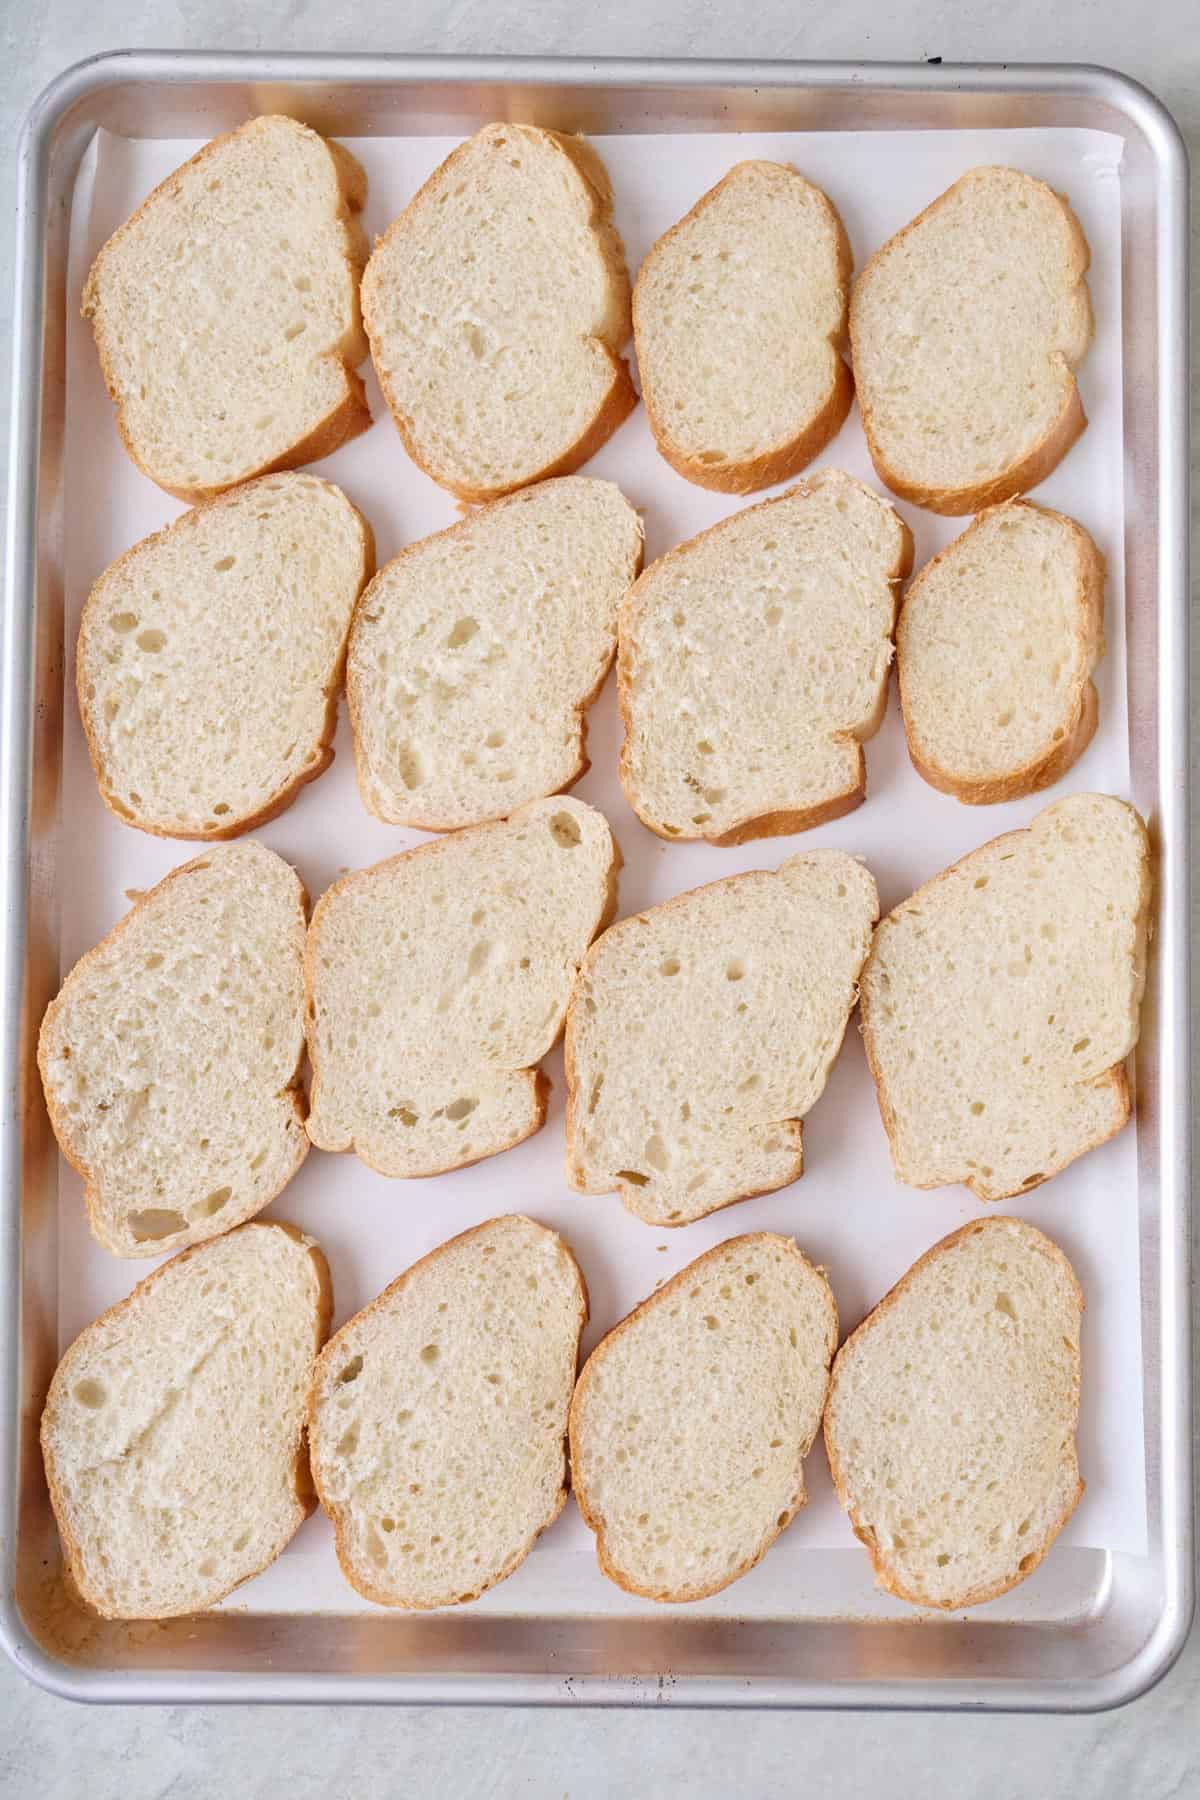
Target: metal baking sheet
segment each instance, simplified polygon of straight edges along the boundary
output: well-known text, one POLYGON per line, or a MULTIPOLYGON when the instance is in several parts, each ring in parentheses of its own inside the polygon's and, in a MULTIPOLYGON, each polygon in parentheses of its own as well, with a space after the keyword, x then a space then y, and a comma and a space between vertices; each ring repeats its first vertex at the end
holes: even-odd
MULTIPOLYGON (((16 410, 35 381, 39 404, 18 420, 13 503, 6 678, 6 919, 26 940, 7 944, 14 1112, 4 1123, 3 1206, 26 1328, 12 1346, 23 1425, 6 1464, 24 1501, 4 1538, 9 1647, 39 1680, 85 1697, 490 1699, 723 1703, 1096 1706, 1127 1697, 1166 1665, 1191 1612, 1186 1410, 1186 861, 1181 633, 1184 628, 1181 251, 1183 171, 1171 122, 1135 87, 1098 72, 535 64, 133 56, 106 58, 64 77, 31 117, 25 140, 22 282, 45 285, 22 321, 31 335, 16 410), (274 1568, 203 1620, 134 1629, 87 1620, 65 1596, 35 1449, 36 1412, 61 1342, 146 1269, 91 1253, 68 1179, 59 1236, 59 1169, 23 1055, 57 974, 121 910, 120 888, 152 879, 190 853, 106 824, 62 694, 82 582, 127 542, 178 510, 119 461, 151 511, 136 531, 102 474, 86 489, 71 454, 80 425, 76 331, 63 215, 107 152, 108 175, 174 166, 194 141, 267 107, 291 111, 364 151, 383 226, 445 146, 495 115, 589 130, 613 172, 631 257, 740 154, 790 154, 846 207, 874 158, 927 169, 930 196, 971 163, 1006 156, 1079 193, 1061 159, 1100 158, 1121 218, 1115 236, 1085 217, 1092 241, 1123 246, 1092 283, 1101 328, 1120 335, 1123 394, 1089 394, 1092 512, 1066 489, 1038 496, 1080 513, 1115 563, 1109 627, 1107 718, 1128 712, 1128 736, 1068 784, 1127 791, 1153 823, 1159 852, 1160 928, 1138 1073, 1138 1129, 1093 1159, 1073 1202, 1116 1209, 1105 1230, 1126 1226, 1127 1283, 1096 1306, 1096 1369, 1120 1299, 1135 1312, 1105 1386, 1133 1385, 1107 1415, 1093 1403, 1092 1505, 1036 1577, 1003 1601, 957 1620, 927 1622, 872 1590, 867 1568, 814 1468, 814 1502, 757 1573, 702 1609, 649 1609, 599 1580, 587 1535, 570 1512, 514 1579, 464 1614, 399 1619, 361 1606, 336 1576, 324 1521, 314 1519, 274 1568), (669 134, 660 162, 686 151, 692 190, 681 203, 644 179, 646 133, 669 134), (774 134, 819 131, 827 157, 867 156, 841 183, 774 134), (1115 1468, 1112 1418, 1142 1411, 1141 1457, 1115 1468), (976 135, 1018 129, 1008 153, 976 135), (372 140, 404 140, 399 164, 372 140), (38 734, 14 743, 14 718, 38 734), (64 484, 72 530, 61 534, 64 484)), ((417 1254, 471 1219, 519 1203, 569 1232, 592 1279, 598 1329, 648 1289, 649 1232, 610 1201, 570 1198, 558 1173, 561 1126, 554 1117, 522 1166, 514 1155, 426 1188, 423 1207, 347 1159, 314 1158, 272 1211, 300 1220, 328 1244, 343 1317, 417 1254)), ((265 833, 319 891, 341 862, 363 863, 406 840, 385 828, 346 842, 331 819, 356 804, 346 743, 332 773, 310 791, 324 811, 294 809, 265 833)), ((451 502, 419 477, 413 491, 364 490, 386 422, 326 465, 381 528, 381 553, 448 521, 451 502)), ((775 1225, 824 1252, 819 1177, 669 1238, 662 1273, 736 1230, 775 1225)), ((648 512, 652 554, 708 521, 687 507, 737 505, 672 481, 673 509, 640 488, 624 431, 591 467, 619 479, 648 512)), ((916 855, 879 868, 872 801, 819 839, 865 850, 890 903, 948 858, 915 830, 916 855)), ((638 858, 621 910, 740 866, 774 865, 789 846, 763 844, 689 872, 638 858)), ((975 1204, 946 1194, 896 1233, 888 1279, 975 1204)), ((616 737, 600 717, 585 796, 600 801, 624 842, 630 829, 609 775, 616 737)), ((850 1324, 886 1284, 839 1245, 827 1252, 850 1324)), ((962 809, 940 800, 967 848, 1038 808, 962 809)), ((1020 1209, 1073 1244, 1063 1176, 1020 1209)), ((894 741, 867 750, 873 794, 906 761, 893 714, 894 741)), ((859 260, 915 207, 892 219, 847 219, 859 260)), ((855 1104, 842 1081, 813 1119, 812 1144, 855 1104)), ((902 1219, 909 1194, 892 1186, 883 1154, 877 1190, 882 1220, 902 1219)), ((960 529, 909 510, 923 557, 960 529)), ((845 433, 821 460, 857 467, 845 433)))

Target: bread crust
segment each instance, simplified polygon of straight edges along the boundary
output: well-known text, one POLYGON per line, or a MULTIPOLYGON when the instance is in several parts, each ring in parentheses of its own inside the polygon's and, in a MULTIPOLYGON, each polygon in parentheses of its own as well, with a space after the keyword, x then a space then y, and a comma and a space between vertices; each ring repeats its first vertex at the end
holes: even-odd
MULTIPOLYGON (((877 734, 886 712, 888 683, 885 672, 874 710, 861 731, 830 734, 837 741, 855 750, 857 767, 853 780, 840 792, 808 808, 778 809, 748 816, 723 831, 672 829, 652 815, 637 788, 632 767, 633 708, 632 695, 638 649, 636 615, 640 584, 665 566, 686 557, 697 544, 724 536, 752 512, 761 512, 801 494, 815 493, 837 471, 821 470, 781 494, 772 496, 723 520, 679 544, 651 563, 626 592, 620 606, 617 659, 619 711, 624 732, 618 767, 621 784, 631 809, 648 829, 670 842, 703 841, 722 847, 736 847, 756 839, 793 835, 841 817, 861 806, 867 794, 866 765, 861 745, 877 734)), ((911 530, 899 514, 894 514, 902 532, 900 554, 886 577, 893 585, 893 621, 898 603, 895 591, 911 572, 915 546, 911 530)), ((890 502, 875 494, 880 504, 890 509, 890 502)))
POLYGON ((366 173, 348 151, 296 121, 279 115, 259 115, 235 130, 218 136, 156 186, 128 220, 107 240, 93 263, 82 293, 81 315, 92 324, 104 380, 116 410, 116 424, 126 453, 143 474, 165 491, 190 505, 212 498, 259 476, 296 468, 329 455, 371 425, 364 384, 355 367, 368 354, 358 305, 358 290, 366 259, 366 243, 355 215, 364 206, 367 189, 366 173), (222 151, 233 138, 252 135, 286 122, 287 126, 324 143, 337 177, 340 202, 337 215, 343 229, 345 259, 353 277, 353 320, 343 343, 325 358, 340 364, 347 388, 343 398, 304 438, 260 465, 247 468, 229 481, 212 484, 170 483, 158 476, 142 454, 127 426, 120 387, 106 341, 101 315, 101 292, 107 256, 115 245, 134 233, 144 216, 159 202, 179 198, 184 172, 202 166, 222 151))
MULTIPOLYGON (((1051 352, 1051 360, 1061 368, 1069 383, 1060 415, 1020 459, 987 479, 955 486, 928 485, 909 479, 888 460, 876 432, 872 406, 859 391, 863 428, 872 462, 881 480, 896 495, 937 514, 955 516, 976 513, 1013 498, 1042 483, 1086 429, 1087 419, 1072 372, 1082 363, 1093 337, 1094 321, 1086 278, 1091 252, 1081 226, 1066 197, 1034 177, 1024 178, 1049 195, 1061 207, 1072 245, 1076 283, 1071 295, 1076 311, 1074 341, 1051 352)), ((888 252, 938 212, 975 170, 962 177, 876 251, 855 281, 850 298, 849 323, 852 361, 858 361, 862 299, 888 252)))
POLYGON ((626 1592, 662 1603, 685 1603, 707 1598, 723 1590, 754 1568, 808 1500, 802 1467, 820 1428, 824 1400, 811 1438, 800 1447, 791 1495, 786 1510, 778 1516, 750 1555, 742 1560, 732 1572, 718 1581, 675 1590, 656 1590, 638 1583, 613 1561, 608 1551, 605 1516, 591 1501, 579 1476, 577 1443, 582 1433, 582 1413, 595 1372, 614 1343, 639 1320, 670 1297, 704 1265, 724 1256, 732 1245, 776 1244, 795 1257, 822 1282, 829 1307, 829 1332, 825 1366, 828 1379, 839 1336, 837 1305, 824 1268, 810 1262, 793 1238, 778 1233, 757 1232, 726 1240, 698 1257, 631 1310, 593 1349, 576 1383, 569 1416, 572 1486, 583 1520, 596 1537, 597 1559, 603 1574, 626 1592))
MULTIPOLYGON (((344 678, 347 648, 357 602, 349 613, 341 644, 324 686, 326 702, 322 724, 308 761, 298 774, 277 789, 260 808, 249 814, 233 816, 218 826, 193 827, 136 817, 116 794, 107 777, 103 745, 95 717, 95 707, 87 695, 89 656, 101 590, 115 573, 133 566, 144 551, 168 538, 187 533, 215 508, 242 504, 249 489, 266 476, 216 494, 126 550, 109 565, 93 585, 81 615, 76 662, 77 703, 90 758, 102 799, 117 819, 152 836, 183 841, 216 842, 237 838, 269 822, 289 807, 303 788, 323 774, 333 761, 339 697, 344 678)), ((371 525, 338 486, 308 474, 305 478, 336 494, 351 508, 359 529, 360 566, 357 595, 372 578, 375 566, 375 543, 371 525)))
POLYGON ((1024 797, 1051 786, 1074 765, 1092 740, 1098 721, 1098 693, 1090 677, 1104 650, 1103 626, 1106 561, 1088 533, 1074 519, 1020 498, 982 512, 958 539, 926 564, 909 585, 896 626, 897 667, 901 704, 910 757, 920 776, 932 786, 968 804, 992 804, 1024 797), (1059 742, 1048 741, 1041 753, 1001 774, 978 778, 938 764, 932 753, 922 744, 919 725, 905 699, 906 619, 928 576, 994 514, 1015 508, 1039 513, 1063 526, 1072 536, 1080 559, 1081 579, 1077 592, 1076 636, 1085 670, 1071 697, 1068 724, 1059 742))
POLYGON ((496 500, 548 479, 573 473, 593 456, 636 407, 637 397, 627 364, 619 354, 631 335, 630 288, 623 244, 612 220, 612 192, 608 176, 598 155, 586 140, 530 126, 495 123, 485 126, 456 149, 427 180, 383 234, 377 238, 361 284, 363 313, 372 360, 384 398, 410 459, 436 483, 470 505, 496 500), (539 469, 518 481, 475 485, 419 452, 410 417, 376 350, 380 327, 373 305, 378 272, 372 279, 372 265, 380 252, 399 240, 418 212, 437 204, 436 194, 458 162, 465 158, 477 139, 498 128, 548 144, 569 163, 591 205, 590 226, 596 237, 610 280, 609 317, 590 339, 602 352, 609 366, 610 383, 595 414, 576 440, 539 469))
MULTIPOLYGON (((66 1001, 68 984, 122 939, 147 904, 156 902, 181 880, 211 866, 203 855, 175 868, 151 889, 142 894, 100 942, 76 961, 46 1010, 39 1030, 37 1059, 48 1116, 61 1154, 84 1180, 83 1194, 89 1227, 96 1241, 116 1256, 129 1259, 160 1256, 170 1251, 171 1239, 147 1240, 142 1248, 129 1248, 109 1231, 102 1204, 102 1184, 93 1166, 84 1161, 74 1140, 70 1118, 54 1099, 48 1068, 50 1034, 66 1001)), ((196 1248, 243 1225, 276 1199, 305 1161, 310 1145, 303 1127, 308 1105, 301 1080, 305 1050, 302 1040, 294 1071, 284 1091, 289 1094, 298 1126, 296 1156, 283 1181, 244 1219, 232 1224, 217 1223, 185 1247, 196 1248)), ((287 864, 296 881, 300 935, 305 935, 309 896, 296 870, 287 864)))
MULTIPOLYGON (((344 1577, 352 1588, 373 1603, 403 1610, 416 1611, 470 1603, 511 1575, 526 1558, 540 1535, 559 1517, 566 1503, 570 1482, 566 1428, 564 1424, 561 1483, 551 1510, 518 1551, 505 1564, 500 1571, 471 1590, 429 1601, 406 1599, 385 1591, 363 1574, 351 1557, 345 1526, 346 1507, 340 1507, 328 1497, 317 1447, 318 1373, 322 1363, 335 1360, 342 1352, 339 1348, 349 1330, 380 1309, 407 1286, 414 1275, 440 1260, 446 1251, 475 1238, 490 1230, 499 1220, 493 1218, 454 1236, 415 1262, 343 1326, 326 1345, 314 1365, 307 1412, 307 1431, 312 1473, 318 1497, 333 1526, 337 1558, 344 1577)), ((589 1296, 585 1275, 569 1243, 559 1234, 525 1214, 501 1215, 536 1227, 552 1236, 574 1271, 579 1297, 574 1366, 578 1367, 579 1345, 589 1317, 589 1296)))
MULTIPOLYGON (((860 978, 859 1003, 864 1048, 875 1087, 880 1114, 888 1138, 896 1181, 925 1190, 955 1184, 941 1181, 917 1181, 899 1165, 897 1147, 896 1114, 875 1048, 871 1028, 872 1000, 866 975, 893 917, 942 882, 1006 842, 1015 842, 1033 828, 1032 824, 989 840, 921 885, 878 923, 860 978)), ((1114 1109, 1112 1126, 1058 1161, 1051 1162, 1039 1175, 1016 1188, 991 1189, 986 1179, 974 1172, 960 1182, 982 1203, 996 1203, 1028 1193, 1081 1157, 1116 1135, 1127 1123, 1131 1115, 1131 1094, 1124 1060, 1084 1085, 1110 1089, 1114 1109)), ((1132 805, 1127 808, 1140 825, 1143 843, 1142 874, 1139 909, 1135 922, 1135 961, 1142 969, 1135 1007, 1140 1008, 1152 890, 1149 845, 1144 823, 1132 805)))
MULTIPOLYGON (((929 1264, 967 1238, 995 1226, 1015 1226, 1037 1241, 1035 1247, 1058 1263, 1070 1279, 1081 1314, 1086 1304, 1074 1269, 1060 1247, 1030 1224, 1005 1214, 988 1220, 974 1220, 954 1231, 927 1250, 894 1285, 846 1339, 834 1360, 825 1408, 823 1426, 827 1455, 837 1496, 857 1537, 868 1551, 879 1588, 914 1605, 954 1611, 983 1603, 1012 1590, 1038 1567, 1075 1510, 1087 1484, 1078 1475, 1074 1495, 1040 1542, 1033 1544, 1023 1559, 1030 1565, 1010 1578, 945 1599, 936 1599, 918 1589, 906 1587, 881 1546, 874 1531, 854 1503, 845 1469, 837 1453, 831 1422, 836 1414, 838 1378, 842 1361, 856 1341, 873 1327, 904 1295, 914 1278, 929 1264)), ((1077 1345, 1073 1359, 1074 1414, 1077 1428, 1081 1379, 1081 1356, 1077 1345)))
POLYGON ((791 478, 810 463, 836 436, 850 411, 854 395, 854 378, 841 353, 848 344, 847 320, 853 255, 840 215, 824 191, 805 179, 790 163, 738 163, 652 246, 641 266, 633 289, 632 311, 635 346, 638 340, 639 316, 646 304, 645 278, 664 249, 682 232, 704 216, 726 186, 748 167, 764 167, 785 172, 818 200, 835 237, 838 282, 842 296, 840 325, 828 339, 834 357, 830 385, 818 409, 789 437, 771 444, 754 455, 715 464, 689 454, 672 434, 666 413, 656 403, 654 378, 639 355, 643 402, 658 451, 673 469, 688 481, 710 490, 738 494, 749 493, 791 478))
MULTIPOLYGON (((450 821, 389 811, 375 793, 363 748, 362 716, 358 682, 351 663, 347 663, 346 688, 359 792, 366 810, 383 822, 443 833, 504 820, 509 814, 500 811, 469 821, 450 821)), ((569 792, 592 766, 587 752, 588 712, 598 698, 617 654, 617 634, 614 630, 613 648, 592 687, 573 703, 577 730, 578 762, 567 778, 542 798, 569 792)), ((367 612, 375 582, 384 578, 395 565, 422 551, 432 539, 453 536, 474 522, 465 518, 439 532, 403 547, 360 593, 351 621, 347 649, 352 641, 361 614, 367 612)), ((488 510, 520 503, 537 489, 523 487, 488 504, 488 510)), ((644 561, 644 529, 629 575, 630 583, 638 577, 644 561)))
MULTIPOLYGON (((77 1335, 62 1357, 52 1379, 41 1418, 40 1439, 48 1490, 70 1577, 84 1606, 102 1618, 127 1620, 184 1617, 210 1609, 273 1563, 317 1505, 310 1478, 305 1419, 301 1420, 294 1469, 296 1512, 294 1521, 262 1563, 236 1581, 214 1589, 201 1608, 188 1607, 165 1611, 112 1613, 106 1609, 100 1596, 87 1580, 79 1537, 70 1529, 68 1500, 48 1441, 48 1422, 58 1386, 66 1381, 73 1358, 84 1338, 128 1309, 155 1286, 166 1270, 205 1251, 213 1240, 205 1240, 182 1250, 137 1283, 126 1298, 109 1307, 77 1335)), ((328 1333, 333 1304, 332 1283, 327 1260, 319 1245, 296 1226, 280 1221, 250 1220, 234 1229, 239 1232, 260 1230, 281 1231, 307 1248, 316 1285, 316 1325, 313 1348, 314 1363, 328 1333)))

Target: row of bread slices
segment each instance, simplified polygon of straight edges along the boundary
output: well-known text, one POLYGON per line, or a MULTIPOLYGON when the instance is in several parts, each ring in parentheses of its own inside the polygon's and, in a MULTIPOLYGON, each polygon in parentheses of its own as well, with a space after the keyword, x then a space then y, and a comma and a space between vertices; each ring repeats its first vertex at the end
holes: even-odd
POLYGON ((727 844, 804 829, 854 808, 867 792, 862 744, 882 723, 894 640, 911 757, 927 780, 969 802, 1013 799, 1057 780, 1090 742, 1098 714, 1092 673, 1102 649, 1104 562, 1086 531, 1064 516, 1019 499, 986 511, 910 585, 897 619, 899 590, 912 565, 912 536, 891 505, 847 474, 823 469, 782 495, 749 508, 669 552, 641 573, 642 521, 615 485, 579 476, 551 480, 495 503, 406 549, 375 575, 371 529, 339 489, 306 473, 268 475, 189 513, 124 554, 97 580, 83 612, 77 652, 78 701, 102 795, 121 818, 151 833, 205 839, 231 838, 274 815, 329 764, 344 671, 362 798, 386 822, 442 831, 507 816, 528 800, 568 788, 587 768, 585 715, 616 655, 626 735, 620 768, 631 806, 659 835, 727 844))
POLYGON ((1137 1041, 1150 901, 1148 837, 1135 809, 1106 795, 1078 794, 1044 809, 1029 828, 993 840, 929 882, 879 924, 875 881, 859 858, 823 849, 713 883, 615 923, 620 855, 603 815, 575 799, 536 800, 505 822, 450 834, 339 880, 322 896, 306 932, 304 891, 292 868, 255 842, 217 847, 166 877, 69 975, 43 1020, 38 1054, 50 1116, 65 1156, 82 1172, 93 1233, 119 1256, 150 1255, 212 1237, 255 1215, 283 1189, 313 1145, 356 1154, 388 1177, 433 1176, 513 1147, 544 1124, 548 1083, 538 1064, 566 1026, 567 1179, 581 1193, 615 1192, 646 1223, 675 1227, 801 1176, 803 1118, 820 1098, 856 999, 898 1180, 923 1188, 961 1182, 989 1201, 1025 1192, 1116 1132, 1130 1115, 1124 1063, 1137 1041), (312 1093, 300 1086, 306 1036, 312 1093))
POLYGON ((1041 182, 1012 168, 973 169, 873 256, 850 295, 851 247, 832 201, 787 164, 742 162, 649 252, 632 295, 606 170, 584 140, 513 123, 485 126, 437 169, 364 260, 365 174, 345 150, 289 119, 264 116, 215 141, 158 187, 98 255, 83 295, 126 446, 143 471, 167 490, 189 501, 326 454, 370 423, 357 365, 370 349, 381 387, 410 455, 435 481, 472 503, 580 466, 630 414, 637 396, 621 351, 634 334, 648 418, 662 455, 689 480, 730 492, 748 492, 794 476, 828 443, 846 418, 857 385, 868 443, 880 477, 899 494, 940 512, 964 514, 1020 493, 1047 475, 1086 425, 1073 374, 1092 337, 1087 244, 1068 203, 1041 182))
POLYGON ((1033 1226, 1007 1217, 967 1225, 926 1253, 841 1347, 830 1283, 787 1236, 758 1233, 725 1241, 683 1269, 608 1333, 575 1378, 589 1298, 579 1264, 560 1237, 526 1217, 506 1215, 435 1248, 324 1344, 333 1303, 328 1268, 318 1245, 288 1225, 255 1223, 171 1259, 77 1337, 53 1377, 41 1425, 48 1484, 73 1577, 85 1601, 109 1618, 158 1618, 204 1610, 273 1561, 313 1507, 308 1464, 348 1581, 372 1602, 424 1609, 472 1600, 512 1573, 565 1504, 569 1477, 605 1574, 627 1590, 660 1601, 702 1600, 750 1570, 806 1501, 803 1463, 822 1421, 837 1492, 886 1589, 918 1604, 961 1608, 1005 1592, 1039 1563, 1083 1492, 1076 1457, 1082 1295, 1064 1253, 1033 1226))

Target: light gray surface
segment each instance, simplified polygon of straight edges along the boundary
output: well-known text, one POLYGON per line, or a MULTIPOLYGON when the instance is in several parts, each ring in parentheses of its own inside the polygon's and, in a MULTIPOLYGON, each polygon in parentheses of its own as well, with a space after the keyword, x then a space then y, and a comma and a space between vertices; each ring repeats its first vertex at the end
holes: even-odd
MULTIPOLYGON (((1200 1643, 1195 1635, 1182 1661, 1153 1694, 1122 1713, 1091 1720, 804 1715, 778 1716, 432 1712, 79 1710, 35 1692, 5 1666, 0 1672, 0 1794, 13 1797, 193 1796, 225 1791, 263 1796, 437 1794, 568 1796, 773 1794, 939 1796, 968 1792, 982 1800, 1126 1795, 1159 1800, 1200 1791, 1200 1643)), ((403 10, 376 0, 259 0, 253 9, 180 0, 128 0, 119 39, 98 6, 78 0, 6 0, 0 95, 6 143, 30 98, 63 65, 99 50, 122 46, 639 54, 1091 61, 1116 66, 1151 85, 1171 107, 1200 158, 1200 49, 1192 0, 1059 0, 972 0, 879 8, 875 0, 844 0, 839 8, 800 10, 793 0, 762 0, 753 8, 710 0, 615 0, 608 6, 575 7, 566 0, 414 0, 403 10)), ((11 245, 6 234, 0 268, 0 369, 7 374, 11 245)), ((11 219, 12 156, 3 167, 0 208, 11 219)))

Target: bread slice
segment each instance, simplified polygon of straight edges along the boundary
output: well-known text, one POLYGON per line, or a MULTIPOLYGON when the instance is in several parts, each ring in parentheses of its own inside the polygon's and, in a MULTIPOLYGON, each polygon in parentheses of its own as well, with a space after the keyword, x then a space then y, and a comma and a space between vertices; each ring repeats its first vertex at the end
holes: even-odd
POLYGON ((306 894, 293 869, 262 845, 221 846, 177 869, 141 898, 101 943, 76 964, 44 1016, 39 1039, 39 1064, 50 1118, 63 1153, 85 1179, 84 1196, 93 1235, 119 1257, 156 1256, 222 1233, 258 1213, 285 1187, 308 1153, 299 1076, 303 1049, 303 958, 306 894))
POLYGON ((565 1441, 580 1336, 588 1314, 587 1288, 574 1257, 560 1237, 527 1217, 495 1218, 448 1241, 417 1262, 335 1335, 317 1363, 309 1411, 313 1472, 320 1500, 334 1523, 338 1559, 349 1583, 370 1601, 405 1608, 432 1608, 471 1601, 513 1573, 564 1506, 567 1491, 565 1441))
POLYGON ((799 1178, 803 1168, 801 1119, 818 1100, 842 1040, 879 907, 875 884, 860 860, 838 852, 820 849, 792 857, 775 872, 757 871, 727 878, 621 921, 602 937, 586 958, 567 1014, 567 1179, 581 1193, 619 1192, 627 1208, 649 1224, 674 1227, 799 1178))
POLYGON ((524 125, 493 123, 465 142, 437 169, 376 245, 362 281, 363 312, 380 386, 411 458, 439 484, 471 503, 490 500, 541 479, 575 470, 604 443, 637 403, 628 368, 618 353, 631 336, 630 290, 621 241, 612 223, 612 187, 599 157, 583 140, 524 125))
POLYGON ((939 1242, 916 1263, 844 1343, 835 1361, 824 1418, 825 1440, 837 1493, 873 1563, 879 1587, 917 1605, 954 1609, 975 1605, 1010 1590, 1040 1563, 1083 1495, 1075 1444, 1080 1392, 1080 1286, 1064 1253, 1035 1227, 1011 1217, 970 1223, 939 1242))
POLYGON ((213 141, 163 182, 100 250, 83 291, 82 313, 91 323, 124 446, 140 469, 163 489, 186 501, 199 501, 265 472, 298 466, 328 455, 371 423, 362 382, 354 370, 367 354, 357 296, 367 245, 356 218, 366 198, 366 177, 348 152, 289 117, 264 115, 213 141))
POLYGON ((210 840, 234 837, 278 814, 332 762, 338 699, 354 602, 374 567, 373 537, 367 522, 336 486, 304 473, 263 477, 188 513, 120 556, 96 582, 83 611, 77 653, 77 687, 81 715, 102 797, 119 818, 154 835, 210 840))
POLYGON ((1071 518, 1017 499, 982 513, 955 542, 923 568, 906 594, 896 633, 899 684, 910 754, 919 773, 933 786, 971 805, 1016 799, 1049 786, 1072 766, 1090 742, 1097 724, 1098 695, 1090 678, 1103 651, 1104 559, 1087 532, 1071 518))
POLYGON ((442 1173, 510 1148, 543 1125, 549 1084, 536 1064, 557 1041, 580 960, 615 908, 619 852, 603 815, 574 799, 535 800, 504 822, 453 834, 343 878, 327 891, 315 908, 305 955, 312 1088, 308 1135, 322 1150, 353 1151, 381 1174, 408 1178, 442 1173))
POLYGON ((357 607, 349 648, 347 681, 360 789, 367 808, 384 821, 444 831, 505 816, 522 803, 569 787, 587 770, 585 710, 597 696, 616 650, 618 601, 641 567, 643 533, 639 516, 612 483, 568 476, 522 491, 408 547, 379 573, 357 607))
POLYGON ((1145 972, 1151 884, 1148 838, 1139 814, 1123 801, 1099 794, 1076 794, 1045 808, 1027 829, 996 838, 924 885, 881 922, 861 977, 862 1026, 898 1181, 923 1189, 962 1181, 981 1201, 1001 1200, 1029 1190, 1120 1130, 1130 1115, 1130 1098, 1124 1063, 1137 1041, 1145 972))
POLYGON ((847 474, 822 470, 787 493, 737 514, 670 552, 645 570, 622 604, 618 678, 626 732, 620 774, 631 805, 645 824, 662 836, 735 845, 757 837, 791 834, 844 814, 860 804, 867 790, 862 742, 878 731, 885 709, 898 585, 912 565, 912 536, 891 506, 847 474))
POLYGON ((851 408, 854 381, 840 353, 847 346, 847 314, 852 255, 842 222, 828 197, 787 164, 758 160, 739 163, 652 247, 640 269, 632 298, 635 342, 647 416, 661 455, 685 478, 706 488, 744 494, 789 478, 806 466, 836 435, 851 408))
POLYGON ((880 478, 897 494, 939 514, 970 514, 1035 487, 1056 466, 1087 425, 1074 375, 1092 340, 1092 313, 1086 281, 1090 249, 1066 199, 1030 175, 1003 166, 971 170, 874 255, 853 286, 850 315, 853 368, 868 446, 880 478))
POLYGON ((619 1323, 594 1350, 578 1380, 570 1415, 572 1484, 583 1517, 595 1534, 603 1573, 626 1590, 658 1601, 689 1602, 717 1593, 755 1566, 806 1501, 803 1464, 820 1424, 838 1332, 836 1305, 823 1270, 813 1267, 790 1237, 758 1233, 725 1241, 690 1264, 619 1323))
POLYGON ((254 1223, 169 1260, 83 1331, 66 1352, 52 1380, 40 1426, 50 1495, 71 1574, 86 1604, 109 1619, 161 1619, 205 1610, 275 1560, 313 1508, 304 1433, 305 1409, 315 1358, 328 1329, 332 1298, 326 1261, 314 1241, 284 1223, 254 1223))

